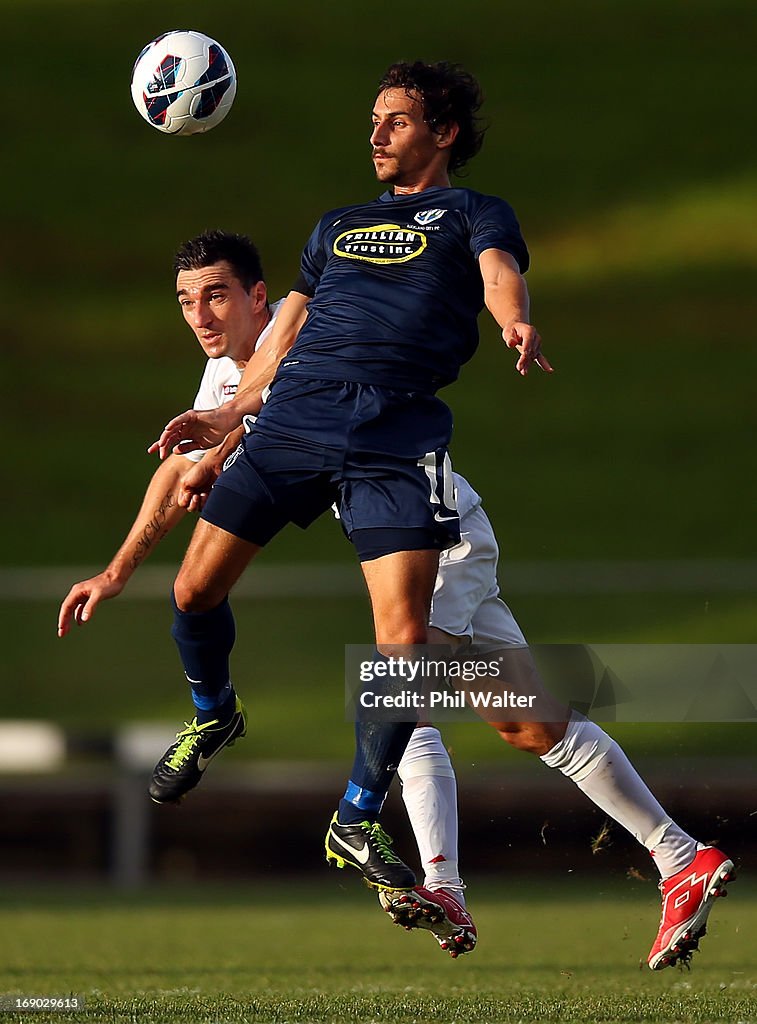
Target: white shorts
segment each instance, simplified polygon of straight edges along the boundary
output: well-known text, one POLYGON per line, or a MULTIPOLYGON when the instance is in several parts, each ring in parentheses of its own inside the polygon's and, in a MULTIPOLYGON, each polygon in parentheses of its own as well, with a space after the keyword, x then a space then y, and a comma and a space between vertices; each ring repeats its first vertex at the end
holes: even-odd
POLYGON ((527 642, 510 609, 500 598, 497 580, 498 547, 490 521, 481 507, 477 505, 460 519, 461 539, 457 545, 441 552, 437 577, 430 612, 430 625, 454 636, 470 637, 475 645, 502 645, 526 647, 527 642))

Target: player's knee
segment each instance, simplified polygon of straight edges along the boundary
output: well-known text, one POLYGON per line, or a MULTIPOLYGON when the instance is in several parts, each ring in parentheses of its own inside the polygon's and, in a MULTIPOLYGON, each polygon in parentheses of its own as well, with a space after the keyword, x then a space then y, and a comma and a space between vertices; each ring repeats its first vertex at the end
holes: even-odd
POLYGON ((428 633, 426 624, 423 619, 416 622, 411 620, 403 619, 394 621, 386 621, 376 624, 376 640, 379 651, 388 656, 394 653, 392 649, 396 647, 404 647, 412 645, 423 645, 427 643, 428 633))
POLYGON ((211 583, 197 579, 181 571, 174 584, 174 598, 177 606, 181 611, 194 613, 208 611, 217 606, 226 596, 226 592, 221 592, 211 583))

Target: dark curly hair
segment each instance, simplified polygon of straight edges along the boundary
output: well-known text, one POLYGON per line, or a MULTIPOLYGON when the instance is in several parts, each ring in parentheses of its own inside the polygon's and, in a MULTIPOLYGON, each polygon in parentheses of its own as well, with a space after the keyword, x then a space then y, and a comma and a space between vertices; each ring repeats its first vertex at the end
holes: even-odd
POLYGON ((195 270, 211 266, 221 261, 227 261, 233 269, 235 275, 248 293, 254 284, 264 280, 263 268, 257 248, 247 236, 230 233, 220 230, 209 230, 183 243, 176 252, 173 264, 174 276, 183 270, 195 270))
POLYGON ((449 172, 458 174, 466 163, 480 151, 487 126, 483 125, 477 114, 483 102, 483 95, 477 80, 460 65, 443 61, 430 64, 419 61, 393 63, 383 75, 378 87, 378 93, 390 88, 402 89, 409 94, 416 94, 422 101, 425 121, 433 131, 455 122, 458 126, 458 134, 450 149, 449 172))

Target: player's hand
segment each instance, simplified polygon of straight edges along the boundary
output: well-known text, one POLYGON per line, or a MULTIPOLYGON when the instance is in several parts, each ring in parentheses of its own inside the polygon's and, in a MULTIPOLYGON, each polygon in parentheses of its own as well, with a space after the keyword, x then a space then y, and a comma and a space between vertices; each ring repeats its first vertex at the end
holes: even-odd
POLYGON ((60 607, 58 616, 57 633, 59 637, 65 636, 69 631, 73 622, 79 625, 85 624, 92 616, 98 604, 103 600, 115 597, 123 590, 124 583, 115 580, 105 572, 92 578, 73 585, 60 607))
POLYGON ((200 449, 208 449, 216 446, 222 442, 226 435, 239 421, 239 416, 222 407, 214 410, 189 410, 173 418, 164 428, 158 440, 152 443, 147 449, 148 453, 158 452, 161 460, 165 459, 170 453, 181 454, 200 449))
POLYGON ((519 352, 519 358, 516 364, 516 371, 525 377, 528 373, 529 369, 534 363, 547 373, 554 372, 553 368, 541 351, 541 338, 533 325, 522 322, 514 322, 507 325, 503 330, 503 338, 508 348, 515 349, 519 352))
POLYGON ((192 512, 200 512, 221 470, 221 466, 212 455, 207 455, 199 462, 195 464, 185 473, 180 482, 178 494, 178 505, 192 512))

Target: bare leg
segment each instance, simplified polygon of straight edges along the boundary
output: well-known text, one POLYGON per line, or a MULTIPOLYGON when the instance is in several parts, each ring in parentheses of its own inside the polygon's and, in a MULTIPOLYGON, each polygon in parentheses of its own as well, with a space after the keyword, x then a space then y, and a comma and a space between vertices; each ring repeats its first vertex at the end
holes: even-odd
POLYGON ((196 526, 174 586, 174 595, 179 610, 191 612, 203 612, 216 607, 228 594, 254 556, 261 550, 259 546, 243 540, 201 519, 196 526))
POLYGON ((422 644, 427 642, 429 612, 438 565, 438 551, 417 551, 399 552, 365 562, 361 566, 369 592, 373 615, 376 642, 380 647, 401 645, 422 644))
MULTIPOLYGON (((359 869, 370 884, 381 890, 409 890, 417 883, 413 872, 391 851, 388 838, 377 821, 380 810, 415 725, 413 721, 358 721, 356 725, 356 753, 349 781, 326 837, 327 858, 341 867, 348 863, 359 869)), ((438 564, 438 553, 434 551, 411 551, 391 554, 362 564, 371 599, 377 646, 376 661, 408 654, 407 646, 425 644, 431 597, 438 564)))
MULTIPOLYGON (((427 637, 427 626, 432 592, 438 564, 438 553, 434 551, 410 551, 394 553, 362 564, 371 599, 379 659, 408 653, 407 646, 425 644, 427 637)), ((349 783, 339 809, 339 822, 349 824, 377 817, 415 723, 385 721, 357 722, 356 726, 357 751, 349 783)))
POLYGON ((510 654, 508 664, 512 665, 515 685, 538 695, 537 706, 548 711, 549 722, 495 722, 491 723, 505 741, 518 749, 537 754, 549 767, 556 768, 569 778, 602 810, 625 828, 654 855, 656 865, 663 877, 674 874, 690 863, 696 852, 696 842, 668 816, 616 742, 595 723, 566 709, 549 695, 542 685, 528 650, 519 650, 510 654))

